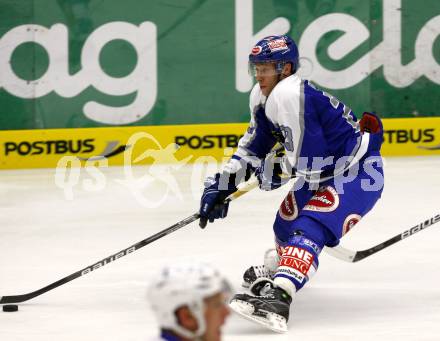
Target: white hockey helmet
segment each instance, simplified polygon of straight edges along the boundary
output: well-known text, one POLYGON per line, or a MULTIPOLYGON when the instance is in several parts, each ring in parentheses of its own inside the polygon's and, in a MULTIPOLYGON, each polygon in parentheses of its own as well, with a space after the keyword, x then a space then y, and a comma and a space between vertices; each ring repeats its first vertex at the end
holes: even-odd
POLYGON ((163 268, 154 281, 149 286, 147 295, 159 324, 161 328, 169 329, 184 337, 192 338, 202 336, 206 329, 206 325, 204 315, 204 299, 218 293, 222 293, 230 294, 231 288, 227 280, 213 267, 205 263, 195 262, 185 263, 177 264, 163 268), (195 332, 190 331, 184 328, 179 324, 175 313, 177 309, 184 306, 187 307, 197 320, 198 328, 195 332))

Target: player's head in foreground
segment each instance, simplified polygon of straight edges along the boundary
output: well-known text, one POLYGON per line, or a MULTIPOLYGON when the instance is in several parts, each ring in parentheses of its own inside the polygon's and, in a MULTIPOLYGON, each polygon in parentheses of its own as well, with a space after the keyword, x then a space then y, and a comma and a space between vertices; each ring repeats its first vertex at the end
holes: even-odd
POLYGON ((148 292, 148 297, 161 329, 161 336, 165 339, 191 340, 216 341, 221 340, 221 328, 230 312, 227 304, 227 300, 231 292, 231 287, 225 278, 213 267, 204 263, 193 262, 165 267, 149 287, 148 292))
POLYGON ((270 36, 261 40, 253 47, 249 56, 249 71, 256 79, 264 96, 268 96, 279 81, 295 73, 298 68, 298 60, 299 58, 298 49, 293 39, 286 35, 282 35, 280 36, 270 36))

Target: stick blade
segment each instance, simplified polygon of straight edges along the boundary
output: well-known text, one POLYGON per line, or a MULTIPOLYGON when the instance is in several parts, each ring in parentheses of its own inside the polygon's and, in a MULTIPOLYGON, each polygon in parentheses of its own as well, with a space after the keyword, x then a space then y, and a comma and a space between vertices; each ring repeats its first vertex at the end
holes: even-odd
POLYGON ((324 249, 326 253, 334 257, 344 261, 352 263, 357 261, 356 256, 357 252, 355 251, 349 250, 339 245, 332 248, 327 247, 324 249))
POLYGON ((16 295, 8 296, 0 296, 0 304, 19 303, 21 303, 26 301, 36 296, 31 293, 31 294, 16 295))

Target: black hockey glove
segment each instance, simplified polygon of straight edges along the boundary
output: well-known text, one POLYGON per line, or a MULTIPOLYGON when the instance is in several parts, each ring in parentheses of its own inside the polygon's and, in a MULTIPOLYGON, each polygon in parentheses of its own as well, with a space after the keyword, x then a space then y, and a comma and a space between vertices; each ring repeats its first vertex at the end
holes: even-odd
POLYGON ((259 188, 263 190, 268 191, 276 189, 288 182, 291 178, 295 177, 295 171, 290 175, 283 171, 281 164, 284 162, 283 158, 285 154, 284 150, 280 151, 273 152, 267 155, 265 159, 261 162, 260 166, 256 168, 255 173, 259 183, 259 188))
POLYGON ((225 172, 223 173, 218 173, 213 177, 208 177, 205 181, 205 188, 201 198, 200 209, 200 218, 199 225, 202 229, 206 227, 208 220, 212 223, 215 219, 224 218, 226 217, 228 212, 229 202, 225 202, 226 198, 237 190, 235 183, 235 174, 230 174, 225 172))

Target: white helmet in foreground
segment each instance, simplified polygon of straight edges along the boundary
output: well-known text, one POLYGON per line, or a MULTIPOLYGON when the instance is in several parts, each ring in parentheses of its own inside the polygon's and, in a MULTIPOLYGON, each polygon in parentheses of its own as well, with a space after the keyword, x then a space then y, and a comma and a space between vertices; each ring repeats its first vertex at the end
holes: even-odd
POLYGON ((205 333, 206 327, 206 322, 204 316, 204 299, 220 293, 230 294, 231 288, 226 279, 214 268, 206 263, 192 262, 193 263, 180 264, 164 267, 150 285, 148 291, 148 297, 159 324, 162 329, 169 329, 184 337, 193 338, 201 336, 205 333), (193 332, 181 326, 177 320, 176 311, 182 307, 187 307, 197 321, 198 329, 193 332))

